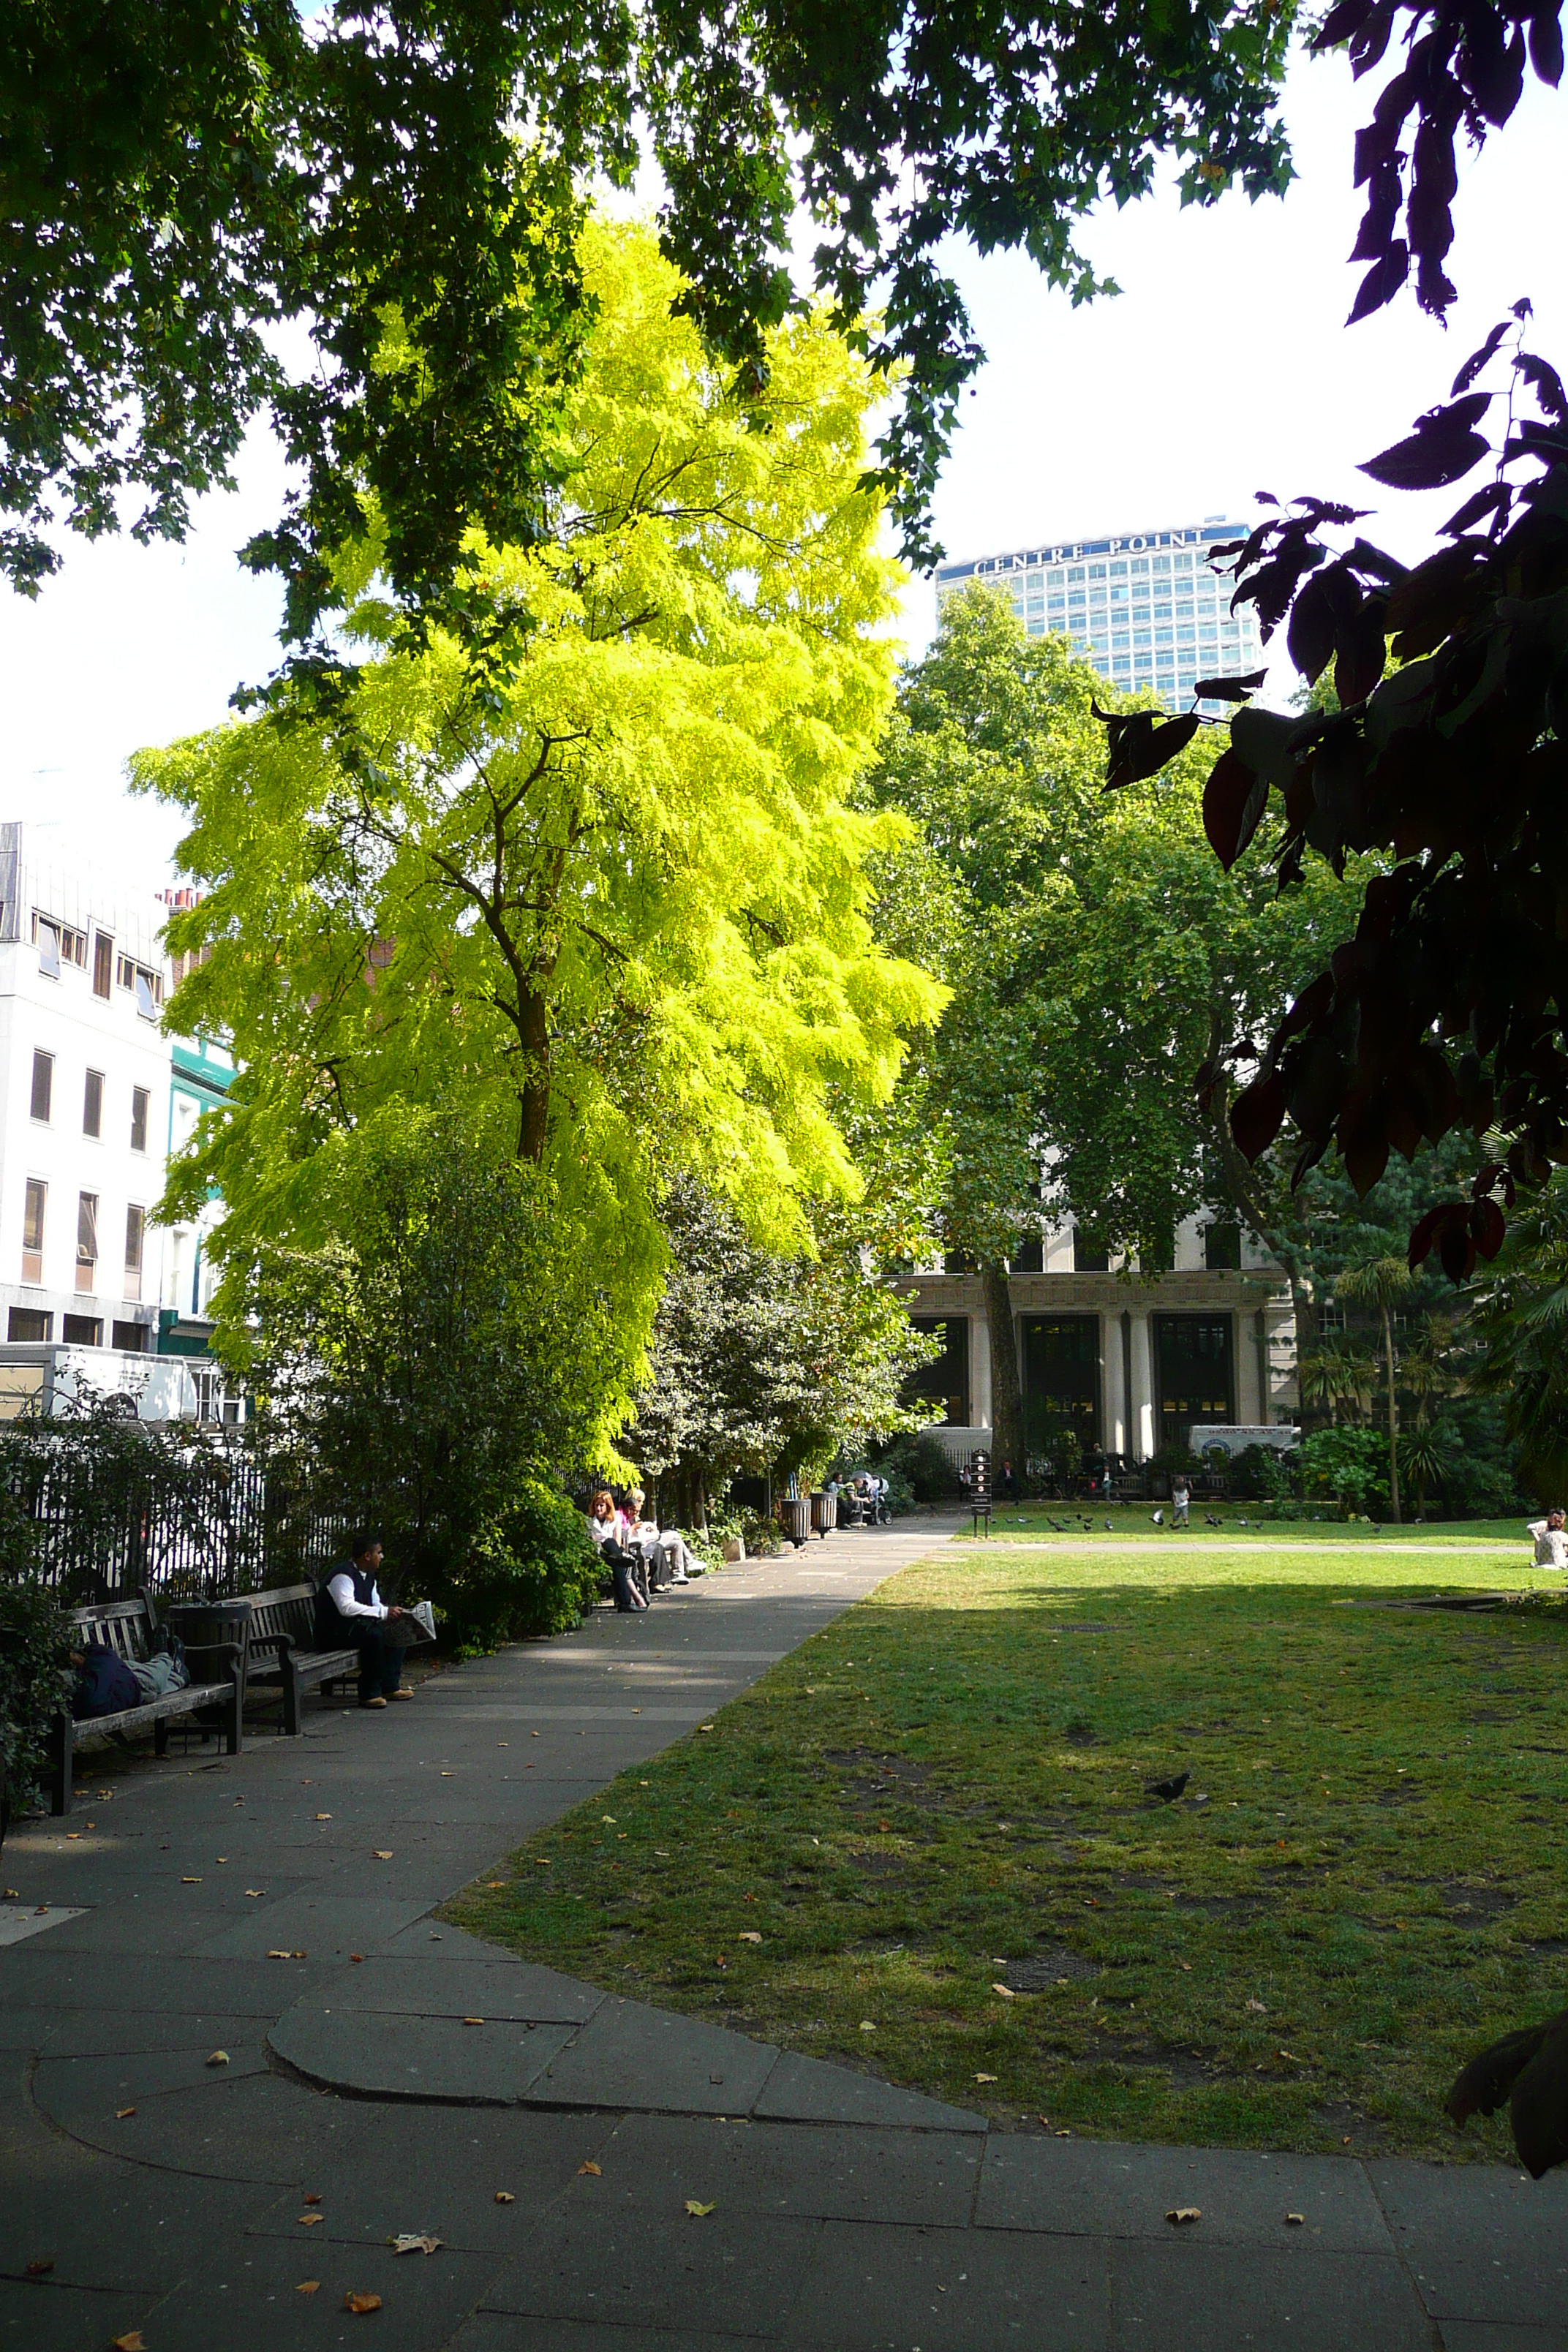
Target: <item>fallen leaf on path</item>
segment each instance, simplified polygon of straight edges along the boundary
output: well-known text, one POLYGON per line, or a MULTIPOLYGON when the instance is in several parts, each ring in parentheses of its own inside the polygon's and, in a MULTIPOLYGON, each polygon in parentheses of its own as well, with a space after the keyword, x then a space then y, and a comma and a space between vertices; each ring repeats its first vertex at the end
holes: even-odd
POLYGON ((299 2221, 301 2226, 315 2226, 320 2224, 323 2221, 325 2217, 318 2212, 308 2212, 298 2217, 299 2221))
POLYGON ((112 2339, 112 2352, 146 2352, 143 2337, 139 2330, 132 2330, 112 2339))
POLYGON ((502 1880, 485 1882, 487 1888, 490 1891, 496 1891, 504 1889, 510 1882, 502 1880))
POLYGON ((55 2268, 55 2258, 39 2258, 28 2262, 26 2265, 26 2274, 29 2277, 37 2277, 46 2275, 55 2268))
POLYGON ((395 2254, 399 2256, 418 2252, 427 2256, 432 2255, 444 2242, 436 2236, 421 2233, 403 2233, 386 2241, 395 2254))
POLYGON ((465 2025, 473 2026, 481 2025, 486 2021, 482 2017, 475 2016, 467 2016, 462 2021, 465 2025))
POLYGON ((579 2177, 585 2175, 602 2178, 602 2168, 595 2160, 586 2159, 579 2166, 579 2177))
POLYGON ((322 2202, 321 2192, 305 2192, 302 2197, 302 2201, 308 2206, 318 2206, 322 2202))
POLYGON ((500 2204, 509 2204, 516 2200, 513 2193, 498 2190, 494 2195, 494 2201, 500 2204))
POLYGON ((1284 2217, 1287 2225, 1299 2226, 1304 2225, 1304 2216, 1298 2212, 1289 2212, 1284 2217))
POLYGON ((685 2202, 685 2210, 690 2217, 700 2218, 709 2215, 716 2209, 713 2202, 705 2203, 694 2199, 687 2199, 685 2202))
POLYGON ((1176 2227, 1194 2223, 1201 2219, 1201 2209, 1188 2206, 1171 2209, 1165 2214, 1166 2221, 1176 2227))
POLYGON ((534 1857, 535 1866, 546 1867, 551 1866, 552 1858, 547 1856, 534 1857))
POLYGON ((363 1954, 355 1953, 350 1953, 351 1962, 357 1964, 362 1964, 364 1957, 363 1954))
POLYGON ((226 2050, 218 2049, 211 2053, 205 2063, 209 2067, 226 2066, 230 2063, 230 2055, 226 2050))
POLYGON ((258 1889, 246 1889, 245 1894, 247 1898, 258 1898, 265 1895, 266 1890, 258 1889))
POLYGON ((125 2119, 133 2116, 136 2113, 135 2105, 130 2105, 115 2111, 115 2120, 125 2119))
POLYGON ((380 1860, 389 1860, 395 1857, 392 1850, 373 1850, 373 1858, 380 1860))
POLYGON ((203 1883, 201 1877, 186 1875, 182 1878, 181 1884, 193 1885, 203 1883))
POLYGON ((357 2315, 365 2315, 379 2310, 382 2306, 382 2299, 378 2294, 350 2292, 345 2295, 343 2308, 357 2315))
POLYGON ((298 2284, 296 2292, 302 2294, 312 2294, 320 2291, 321 2281, 313 2280, 308 2280, 298 2284))
POLYGON ((994 2074, 976 2073, 974 2079, 977 2084, 987 2084, 995 2083, 999 2078, 994 2074))
POLYGON ((1010 2000, 1016 1997, 1016 1992, 1013 1989, 998 1981, 994 1983, 990 1989, 1001 1997, 1010 2000))
POLYGON ((330 1822, 333 1817, 328 1812, 319 1812, 313 1817, 317 1822, 330 1822))

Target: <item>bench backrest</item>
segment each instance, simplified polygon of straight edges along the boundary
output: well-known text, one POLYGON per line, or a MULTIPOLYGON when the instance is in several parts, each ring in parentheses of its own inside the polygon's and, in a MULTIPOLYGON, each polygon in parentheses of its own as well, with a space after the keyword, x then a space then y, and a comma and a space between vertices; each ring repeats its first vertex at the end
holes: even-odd
POLYGON ((316 1588, 310 1582, 248 1595, 252 1644, 283 1634, 289 1635, 297 1647, 314 1645, 316 1621, 316 1588))
POLYGON ((144 1663, 149 1654, 153 1627, 148 1603, 143 1597, 130 1601, 89 1605, 68 1612, 68 1622, 78 1629, 85 1640, 111 1649, 128 1663, 144 1663))

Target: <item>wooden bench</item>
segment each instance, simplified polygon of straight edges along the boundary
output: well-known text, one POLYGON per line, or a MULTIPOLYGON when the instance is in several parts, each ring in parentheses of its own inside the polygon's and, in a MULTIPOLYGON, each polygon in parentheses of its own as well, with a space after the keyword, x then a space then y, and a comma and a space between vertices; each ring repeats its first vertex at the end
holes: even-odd
POLYGON ((359 1674, 359 1652, 353 1644, 324 1649, 317 1645, 317 1588, 310 1581, 249 1595, 250 1630, 248 1679, 251 1685, 280 1682, 283 1706, 283 1727, 286 1736, 298 1736, 300 1730, 300 1700, 303 1691, 359 1674))
MULTIPOLYGON (((59 1816, 72 1811, 75 1750, 83 1744, 153 1727, 156 1755, 166 1754, 169 1725, 174 1718, 214 1707, 222 1709, 221 1735, 228 1755, 240 1753, 246 1675, 244 1606, 233 1612, 215 1612, 218 1628, 232 1627, 233 1636, 187 1652, 187 1662, 196 1661, 205 1675, 215 1664, 226 1679, 200 1680, 193 1664, 193 1679, 185 1687, 115 1714, 77 1719, 61 1710, 52 1718, 49 1734, 51 1811, 59 1816)), ((89 1606, 67 1613, 74 1649, 93 1643, 112 1649, 129 1664, 147 1660, 157 1623, 152 1601, 144 1593, 134 1600, 89 1606)))

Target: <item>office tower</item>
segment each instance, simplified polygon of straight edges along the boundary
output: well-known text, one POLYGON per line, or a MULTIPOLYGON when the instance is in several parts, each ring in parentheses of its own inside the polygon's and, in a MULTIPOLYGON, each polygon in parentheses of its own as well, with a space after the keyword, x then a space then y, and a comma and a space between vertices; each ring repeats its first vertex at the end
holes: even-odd
POLYGON ((1186 528, 1149 530, 1068 542, 1047 542, 1024 551, 940 566, 936 577, 938 606, 973 581, 1008 589, 1016 613, 1030 635, 1063 634, 1107 680, 1124 689, 1152 689, 1174 708, 1188 705, 1195 679, 1261 669, 1264 658, 1253 605, 1230 612, 1233 581, 1211 568, 1212 550, 1246 536, 1249 526, 1214 516, 1186 528))

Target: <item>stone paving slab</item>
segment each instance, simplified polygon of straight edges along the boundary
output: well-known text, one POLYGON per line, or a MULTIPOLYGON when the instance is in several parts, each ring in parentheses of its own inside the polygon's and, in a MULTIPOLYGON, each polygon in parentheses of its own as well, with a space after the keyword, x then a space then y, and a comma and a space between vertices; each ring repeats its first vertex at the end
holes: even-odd
POLYGON ((1561 2170, 1536 2183, 1521 2173, 1490 2167, 1444 2168, 1414 2162, 1391 2162, 1369 2167, 1371 2178, 1388 2217, 1393 2236, 1429 2308, 1447 2328, 1456 2320, 1540 2326, 1568 2326, 1568 2179, 1561 2170))
POLYGON ((224 2179, 289 2185, 307 2178, 311 2168, 363 2125, 363 2112, 352 2101, 323 2099, 272 2073, 137 2100, 135 2116, 121 2120, 110 2109, 50 2116, 79 2141, 114 2156, 168 2170, 224 2179))
POLYGON ((1434 2332, 1402 2265, 1394 2257, 1321 2252, 1315 2245, 1270 2254, 1253 2248, 1213 2247, 1173 2233, 1171 2243, 1122 2243, 1112 2253, 1116 2352, 1347 2352, 1347 2347, 1365 2347, 1365 2352, 1433 2352, 1434 2332))
POLYGON ((424 2099, 481 2105, 510 2105, 525 2099, 551 2062, 560 2055, 577 2030, 571 2025, 481 2020, 468 2025, 461 2018, 352 2014, 313 2005, 293 2009, 271 2029, 268 2044, 274 2054, 313 2082, 356 2095, 397 2100, 424 2099))
MULTIPOLYGON (((792 2314, 787 2337, 790 2346, 833 2347, 833 2352, 878 2352, 889 2344, 941 2352, 1101 2352, 1110 2341, 1106 2255, 1095 2241, 887 2227, 874 2229, 842 2222, 825 2224, 792 2314)), ((1219 2352, 1212 2338, 1205 2352, 1219 2352)))
POLYGON ((680 2015, 613 1997, 605 2000, 560 2057, 553 2061, 532 2085, 529 2096, 541 2103, 605 2108, 634 2108, 679 2113, 742 2114, 750 2111, 779 2054, 775 2048, 680 2015))
POLYGON ((430 2352, 445 2344, 476 2303, 498 2267, 495 2257, 446 2249, 435 2256, 394 2256, 389 2248, 322 2243, 322 2232, 310 2232, 310 2243, 299 2246, 262 2236, 246 2236, 193 2270, 143 2320, 148 2352, 214 2352, 214 2347, 235 2346, 241 2352, 318 2352, 324 2344, 360 2343, 359 2328, 380 2352, 430 2352), (379 2294, 383 2306, 366 2320, 344 2311, 344 2297, 350 2292, 379 2294), (314 2295, 298 2292, 304 2280, 319 2282, 314 2295))
POLYGON ((1568 2326, 1520 2327, 1499 2324, 1449 2320, 1442 2326, 1442 2340, 1446 2352, 1568 2352, 1568 2326))
POLYGON ((679 2332, 607 2323, 542 2320, 481 2310, 468 2319, 453 2338, 450 2352, 755 2352, 760 2342, 778 2339, 683 2329, 679 2332))
POLYGON ((277 1904, 258 1904, 250 1914, 210 1937, 196 1948, 201 1958, 260 1958, 274 1948, 298 1948, 311 1956, 344 1960, 353 1949, 372 1951, 419 1916, 429 1905, 416 1898, 391 1898, 367 1894, 355 1897, 290 1896, 277 1904))
POLYGON ((1169 2239, 1172 2228, 1164 2217, 1172 2209, 1194 2206, 1201 2210, 1203 2244, 1283 2247, 1300 2238, 1323 2249, 1394 2253, 1389 2230, 1363 2168, 1344 2159, 992 2135, 988 2140, 974 2214, 979 2226, 1123 2238, 1169 2239), (1299 2227, 1285 2219, 1292 2211, 1304 2217, 1299 2227))
POLYGON ((41 2109, 70 2130, 77 2117, 113 2117, 116 2110, 172 2092, 226 2085, 248 2075, 265 2075, 269 2070, 260 2037, 248 2042, 157 2049, 137 2053, 67 2056, 48 2054, 39 2062, 34 2075, 34 2097, 41 2109), (206 2063, 217 2046, 227 2049, 229 2063, 220 2069, 206 2063))
POLYGON ((583 2024, 607 1996, 553 1969, 500 1955, 491 1948, 482 1948, 484 1959, 429 1958, 405 1950, 370 1957, 347 1988, 357 2011, 413 2016, 460 2017, 477 2013, 487 2018, 583 2024))
POLYGON ((765 2336, 789 2330, 801 2281, 824 2224, 794 2217, 774 2217, 762 2231, 751 2214, 717 2212, 694 2220, 679 2204, 669 2213, 578 2209, 539 2224, 531 2243, 485 2292, 483 2307, 547 2320, 580 2320, 689 2332, 708 2329, 765 2336))
POLYGON ((829 2063, 784 2051, 780 2055, 751 2112, 757 2117, 800 2122, 926 2128, 945 2133, 984 2134, 985 2117, 829 2063))
POLYGON ((56 2284, 49 2281, 20 2282, 0 2279, 0 2345, 8 2352, 101 2352, 115 2336, 131 2330, 145 2318, 149 2305, 146 2295, 112 2290, 89 2290, 56 2284))
POLYGON ((602 2150, 602 2178, 578 2179, 573 2186, 573 2200, 590 2210, 625 2206, 679 2211, 689 2194, 717 2201, 721 2210, 962 2228, 969 2222, 980 2166, 981 2144, 973 2137, 894 2130, 868 2131, 640 2115, 623 2118, 602 2150))

